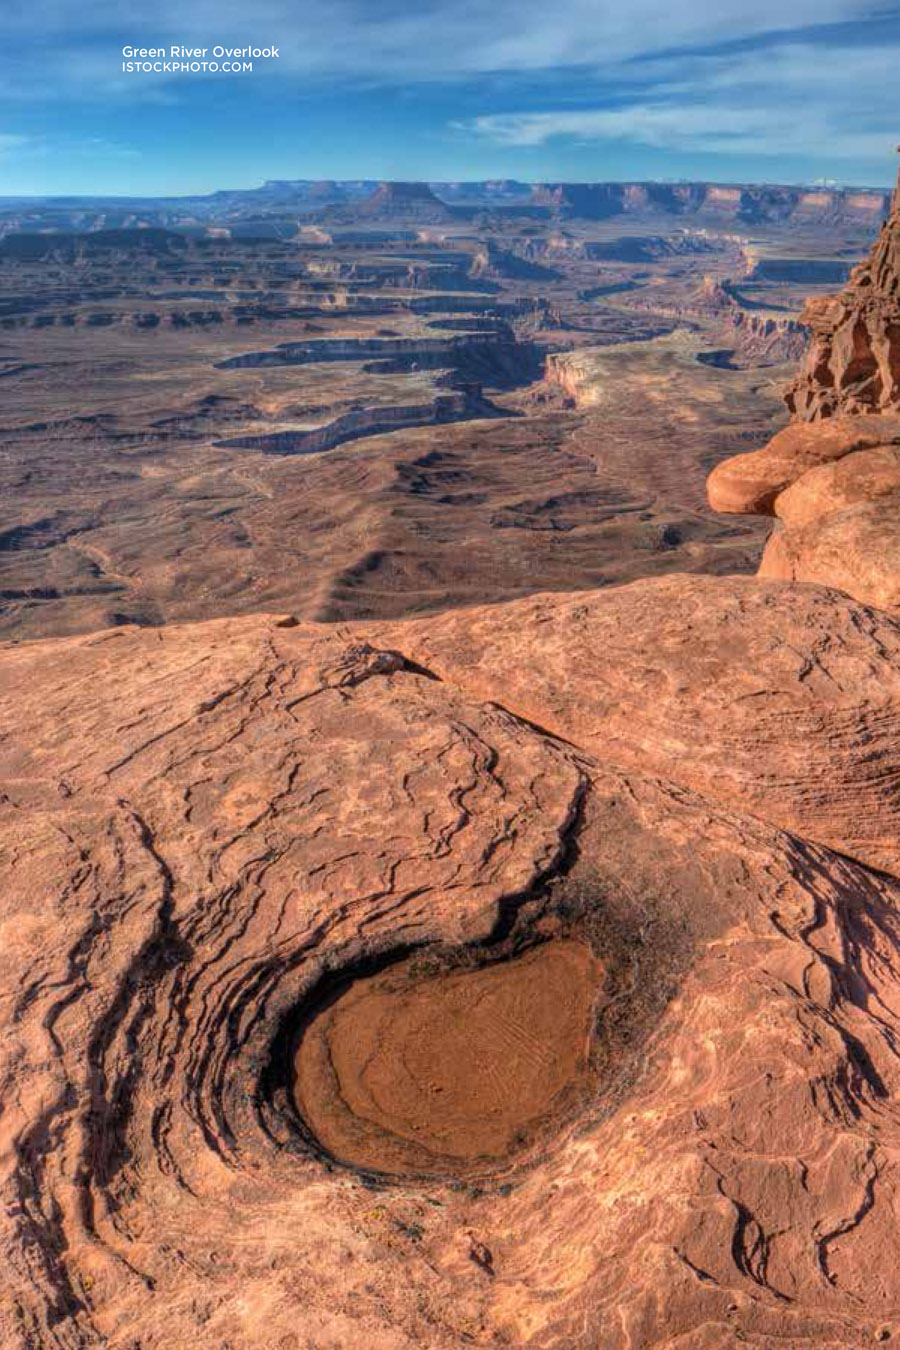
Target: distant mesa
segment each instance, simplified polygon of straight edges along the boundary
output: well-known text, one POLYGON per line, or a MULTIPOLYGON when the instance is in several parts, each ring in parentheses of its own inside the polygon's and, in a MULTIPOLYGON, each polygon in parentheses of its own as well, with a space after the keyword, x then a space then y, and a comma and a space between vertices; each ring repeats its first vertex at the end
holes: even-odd
POLYGON ((500 179, 498 180, 447 182, 432 182, 428 185, 438 197, 449 204, 475 205, 483 207, 507 207, 527 204, 531 201, 532 185, 513 179, 500 179))
POLYGON ((577 216, 592 219, 601 219, 621 213, 623 197, 618 184, 558 184, 536 186, 532 195, 532 204, 549 209, 555 215, 563 217, 577 216))
POLYGON ((323 219, 356 223, 402 219, 422 223, 449 223, 460 218, 460 209, 450 207, 436 196, 427 184, 419 182, 385 182, 379 184, 371 195, 349 205, 329 207, 319 214, 323 219))
POLYGON ((561 183, 536 185, 532 194, 532 204, 562 219, 575 218, 601 220, 621 215, 654 216, 699 216, 711 221, 731 220, 744 223, 780 221, 802 223, 876 220, 887 212, 890 196, 889 192, 833 189, 811 191, 803 188, 761 185, 723 185, 712 183, 646 183, 561 183))
POLYGON ((260 204, 281 206, 304 210, 318 209, 324 205, 356 201, 368 195, 378 186, 376 180, 267 180, 260 188, 245 190, 229 190, 212 194, 213 198, 238 207, 243 200, 256 198, 260 204))
MULTIPOLYGON (((0 234, 26 230, 90 232, 111 228, 166 227, 197 235, 214 226, 241 230, 252 220, 263 238, 303 219, 342 222, 392 221, 404 218, 412 224, 443 225, 462 219, 517 217, 523 220, 658 221, 663 234, 673 218, 714 229, 776 223, 790 228, 849 227, 868 228, 889 212, 890 193, 880 189, 815 189, 759 184, 722 184, 706 182, 558 182, 531 184, 511 179, 440 182, 378 182, 374 180, 277 179, 249 189, 225 189, 208 194, 176 198, 85 196, 23 199, 0 196, 0 234)), ((838 281, 844 277, 831 275, 820 279, 838 281)))

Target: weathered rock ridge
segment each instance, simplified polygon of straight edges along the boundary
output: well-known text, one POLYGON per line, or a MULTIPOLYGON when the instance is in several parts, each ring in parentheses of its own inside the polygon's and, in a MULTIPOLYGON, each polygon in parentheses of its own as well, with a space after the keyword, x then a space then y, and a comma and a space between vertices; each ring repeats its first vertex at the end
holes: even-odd
POLYGON ((804 364, 785 396, 790 412, 799 419, 815 421, 842 413, 853 414, 884 411, 900 407, 900 188, 898 184, 889 215, 867 259, 852 271, 847 287, 836 297, 809 301, 800 319, 814 335, 804 364))
POLYGON ((397 406, 381 405, 354 409, 321 426, 303 430, 288 430, 239 436, 218 442, 223 447, 245 448, 266 454, 283 455, 303 455, 323 452, 358 438, 380 434, 400 428, 451 422, 470 418, 498 415, 498 410, 483 397, 479 386, 437 395, 429 404, 397 406))

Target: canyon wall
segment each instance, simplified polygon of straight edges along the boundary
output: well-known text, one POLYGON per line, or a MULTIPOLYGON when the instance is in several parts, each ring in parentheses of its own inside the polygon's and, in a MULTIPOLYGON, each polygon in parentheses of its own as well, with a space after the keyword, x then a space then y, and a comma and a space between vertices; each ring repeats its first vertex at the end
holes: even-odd
POLYGON ((813 333, 803 366, 785 396, 794 420, 763 449, 723 461, 712 473, 707 486, 711 506, 724 512, 773 516, 776 522, 761 559, 760 577, 832 587, 879 609, 900 615, 900 322, 900 186, 889 214, 866 260, 855 269, 846 288, 839 295, 810 301, 801 317, 813 333))
POLYGON ((883 412, 900 407, 900 189, 898 185, 889 215, 867 259, 854 269, 844 290, 838 296, 809 300, 800 320, 812 331, 812 341, 802 369, 785 394, 790 412, 799 420, 814 421, 840 414, 883 412))

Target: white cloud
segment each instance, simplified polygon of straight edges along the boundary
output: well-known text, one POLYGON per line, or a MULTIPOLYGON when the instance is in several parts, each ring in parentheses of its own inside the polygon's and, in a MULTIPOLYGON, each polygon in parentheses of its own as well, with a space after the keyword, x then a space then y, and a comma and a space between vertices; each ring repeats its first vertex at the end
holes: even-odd
POLYGON ((465 81, 468 104, 480 78, 485 88, 483 114, 454 124, 455 131, 503 147, 536 147, 558 140, 625 143, 672 151, 775 155, 788 154, 883 162, 896 142, 896 72, 900 63, 900 23, 892 36, 886 18, 872 20, 872 0, 704 0, 352 0, 333 0, 326 6, 286 0, 158 0, 151 10, 143 0, 97 0, 79 7, 71 0, 42 0, 35 6, 12 3, 0 11, 0 100, 22 101, 188 103, 189 90, 182 76, 122 74, 122 45, 279 45, 281 55, 262 76, 290 77, 292 92, 368 88, 387 85, 397 90, 430 81, 465 81), (497 85, 508 102, 512 89, 528 92, 516 111, 497 112, 497 85), (884 44, 859 45, 860 34, 888 31, 884 44), (831 31, 826 25, 843 23, 850 29, 831 31))
POLYGON ((618 141, 666 150, 737 154, 820 154, 849 159, 885 158, 896 141, 898 129, 895 106, 896 72, 900 47, 841 49, 791 43, 761 49, 701 58, 663 59, 616 73, 618 81, 631 79, 635 85, 625 106, 482 115, 453 126, 506 147, 535 147, 563 138, 582 143, 618 141), (639 78, 647 87, 638 92, 639 78))
POLYGON ((891 143, 891 130, 860 132, 849 128, 830 130, 813 108, 803 116, 786 121, 782 108, 733 108, 716 103, 704 106, 669 106, 635 105, 623 110, 489 115, 455 126, 481 134, 504 146, 538 146, 563 136, 581 142, 619 141, 667 150, 696 150, 731 154, 798 153, 814 153, 826 147, 830 153, 843 157, 873 158, 885 154, 891 143))

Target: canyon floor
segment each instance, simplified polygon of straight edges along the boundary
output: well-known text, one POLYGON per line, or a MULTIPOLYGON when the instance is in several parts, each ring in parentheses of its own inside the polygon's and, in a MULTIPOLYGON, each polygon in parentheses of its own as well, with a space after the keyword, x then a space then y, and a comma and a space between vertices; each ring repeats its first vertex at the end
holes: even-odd
POLYGON ((878 195, 697 189, 698 219, 672 221, 688 192, 618 193, 540 189, 517 205, 461 208, 407 183, 285 220, 203 216, 162 229, 156 216, 53 232, 56 208, 0 210, 0 600, 0 1344, 20 1350, 305 1350, 519 1345, 587 1350, 712 1350, 735 1346, 863 1347, 900 1338, 900 1053, 900 626, 893 531, 900 491, 900 389, 895 387, 900 199, 872 254, 877 285, 855 271, 839 303, 824 301, 875 233, 878 195), (789 420, 781 395, 810 339, 797 317, 807 293, 824 300, 801 386, 809 421, 789 420))
POLYGON ((0 632, 9 638, 74 633, 130 622, 148 625, 281 608, 315 620, 392 617, 552 590, 591 588, 669 572, 731 573, 753 571, 765 534, 758 521, 723 521, 705 505, 705 475, 721 458, 762 445, 786 417, 779 393, 805 343, 794 319, 824 254, 858 254, 865 226, 838 220, 813 231, 765 224, 744 237, 734 227, 688 227, 664 218, 613 223, 518 220, 412 229, 401 218, 386 225, 302 232, 294 240, 192 238, 146 230, 71 237, 67 250, 40 234, 35 258, 9 234, 0 247, 0 632), (795 255, 786 281, 768 280, 762 251, 795 255))

